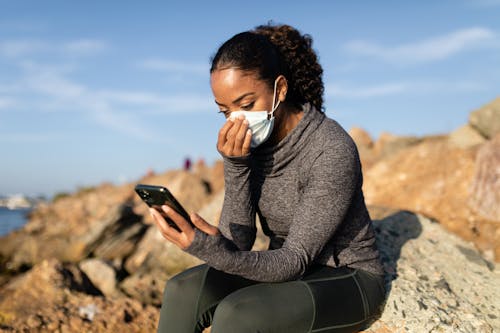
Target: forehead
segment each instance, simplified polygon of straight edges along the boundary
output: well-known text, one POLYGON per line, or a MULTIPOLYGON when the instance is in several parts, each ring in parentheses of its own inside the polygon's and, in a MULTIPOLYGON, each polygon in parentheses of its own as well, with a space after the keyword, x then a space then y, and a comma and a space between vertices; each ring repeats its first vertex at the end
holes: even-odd
POLYGON ((213 93, 216 99, 230 99, 233 97, 237 97, 244 93, 253 92, 257 93, 265 91, 267 88, 266 83, 258 78, 257 73, 253 72, 245 71, 235 68, 225 68, 213 72, 210 77, 210 82, 213 93))

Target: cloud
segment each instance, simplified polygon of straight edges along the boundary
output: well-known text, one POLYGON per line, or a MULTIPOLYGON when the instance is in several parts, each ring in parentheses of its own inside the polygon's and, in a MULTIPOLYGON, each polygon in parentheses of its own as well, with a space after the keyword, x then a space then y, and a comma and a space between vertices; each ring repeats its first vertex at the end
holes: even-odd
POLYGON ((16 104, 15 100, 9 97, 6 97, 0 96, 0 110, 5 109, 11 109, 15 107, 16 105, 16 104))
POLYGON ((152 59, 154 58, 144 60, 138 63, 138 66, 145 69, 165 72, 180 73, 190 74, 205 75, 209 72, 209 68, 208 64, 204 64, 187 62, 178 61, 165 59, 152 59))
POLYGON ((0 42, 0 55, 8 57, 17 57, 42 51, 49 49, 49 45, 44 42, 36 40, 9 40, 0 42))
POLYGON ((327 84, 325 89, 327 98, 343 98, 347 99, 356 98, 354 99, 373 98, 409 94, 414 95, 419 94, 468 93, 472 93, 480 91, 488 90, 488 87, 483 83, 463 81, 453 81, 453 82, 433 80, 427 81, 410 81, 386 83, 369 86, 360 86, 340 84, 327 84))
POLYGON ((61 135, 53 133, 33 133, 29 132, 25 133, 16 133, 0 133, 0 142, 7 143, 33 143, 48 142, 61 139, 61 135))
POLYGON ((446 35, 439 36, 411 43, 394 46, 383 46, 379 44, 362 40, 349 42, 344 46, 347 51, 360 56, 365 56, 377 58, 388 62, 402 64, 410 64, 430 62, 446 59, 459 53, 474 49, 493 46, 498 47, 499 41, 496 33, 490 29, 478 27, 458 30, 446 35))
POLYGON ((79 40, 72 41, 63 45, 62 48, 65 51, 72 54, 83 55, 90 55, 98 53, 107 49, 108 45, 104 41, 92 39, 81 39, 79 40))
POLYGON ((0 42, 0 56, 8 57, 12 57, 12 58, 37 54, 44 53, 61 54, 83 56, 92 55, 101 52, 109 47, 107 43, 101 40, 93 39, 80 39, 57 44, 34 39, 14 39, 0 42))
POLYGON ((121 91, 111 90, 109 91, 103 91, 98 93, 99 97, 108 101, 114 104, 121 104, 131 106, 142 106, 148 113, 163 114, 169 114, 183 112, 198 112, 206 110, 213 102, 210 97, 197 94, 191 94, 161 95, 149 92, 131 91, 121 91))
POLYGON ((137 139, 145 141, 153 140, 166 143, 173 142, 163 133, 156 133, 148 126, 146 114, 173 114, 183 112, 203 112, 210 108, 212 102, 209 96, 190 94, 175 95, 161 94, 145 91, 123 90, 99 90, 86 85, 71 78, 74 67, 62 65, 49 66, 31 61, 26 61, 17 64, 21 71, 19 78, 8 85, 0 85, 0 110, 8 110, 15 106, 22 110, 33 110, 47 112, 69 112, 78 113, 97 124, 114 132, 118 132, 137 139))

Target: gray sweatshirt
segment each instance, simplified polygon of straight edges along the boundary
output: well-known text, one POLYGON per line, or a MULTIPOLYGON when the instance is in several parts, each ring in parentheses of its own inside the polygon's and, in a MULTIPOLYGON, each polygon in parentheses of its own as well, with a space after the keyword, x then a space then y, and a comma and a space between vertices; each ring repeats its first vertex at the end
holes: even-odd
POLYGON ((276 145, 256 147, 249 155, 241 157, 224 157, 225 197, 219 225, 221 236, 210 236, 196 229, 194 241, 186 251, 204 261, 213 268, 257 281, 278 282, 299 279, 313 263, 335 267, 346 266, 365 270, 377 274, 383 274, 371 221, 363 198, 361 166, 357 149, 352 139, 338 123, 306 104, 303 108, 304 115, 296 127, 276 145), (256 235, 256 214, 258 214, 265 234, 271 239, 269 249, 265 251, 251 251, 256 235))

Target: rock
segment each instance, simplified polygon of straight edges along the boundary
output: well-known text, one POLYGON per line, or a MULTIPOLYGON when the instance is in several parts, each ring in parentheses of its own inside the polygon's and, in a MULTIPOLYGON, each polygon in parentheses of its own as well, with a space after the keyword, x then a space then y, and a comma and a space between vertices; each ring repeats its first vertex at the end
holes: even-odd
POLYGON ((356 144, 359 154, 363 171, 364 172, 368 171, 369 169, 379 161, 389 157, 400 151, 417 144, 425 140, 433 140, 437 137, 422 138, 407 136, 398 136, 385 132, 381 133, 378 139, 374 142, 366 131, 358 128, 352 128, 349 133, 356 144))
POLYGON ((201 261, 179 249, 178 247, 165 239, 155 226, 151 226, 144 237, 139 243, 136 250, 125 263, 125 269, 130 273, 135 273, 140 268, 148 270, 160 269, 170 276, 195 265, 201 263, 201 261))
POLYGON ((374 143, 369 133, 365 130, 361 128, 355 127, 354 127, 349 130, 349 134, 355 142, 358 147, 365 147, 369 149, 371 149, 372 148, 374 143))
POLYGON ((86 248, 86 253, 91 254, 95 256, 106 260, 121 259, 129 256, 135 248, 136 244, 143 236, 147 228, 142 222, 142 217, 134 213, 131 206, 127 205, 118 205, 111 209, 107 217, 87 234, 80 238, 84 244, 88 244, 86 248))
POLYGON ((469 124, 473 127, 485 137, 489 139, 493 137, 500 132, 500 98, 497 98, 490 103, 473 112, 469 116, 469 124))
POLYGON ((139 301, 143 304, 150 304, 159 307, 162 302, 164 288, 168 279, 174 275, 172 274, 167 274, 163 269, 153 269, 147 268, 145 269, 141 269, 132 275, 127 277, 121 282, 120 287, 125 294, 139 301))
POLYGON ((492 264, 483 259, 471 244, 447 232, 438 224, 424 217, 407 212, 398 212, 382 220, 375 221, 374 225, 377 235, 377 241, 386 273, 386 286, 389 291, 382 317, 365 331, 370 333, 395 332, 494 332, 500 330, 500 277, 500 271, 492 264))
POLYGON ((74 264, 64 265, 54 259, 37 264, 30 270, 12 280, 0 290, 0 328, 5 331, 28 332, 155 332, 160 310, 150 306, 145 306, 135 300, 124 297, 116 299, 108 299, 84 292, 81 282, 86 279, 74 264))
POLYGON ((452 132, 448 135, 448 139, 451 144, 464 149, 478 145, 483 144, 486 140, 478 131, 468 124, 459 128, 452 132))
POLYGON ((360 128, 354 127, 349 130, 349 134, 353 139, 357 147, 359 154, 363 171, 367 170, 377 161, 377 157, 373 149, 374 143, 368 132, 360 128))
POLYGON ((500 257, 500 234, 498 223, 482 218, 469 207, 468 200, 468 195, 475 170, 476 156, 479 146, 462 149, 450 144, 446 138, 425 140, 419 144, 400 151, 392 156, 378 162, 364 174, 364 181, 363 190, 367 204, 383 206, 414 211, 439 221, 449 230, 468 240, 473 241, 479 249, 485 253, 491 252, 499 261, 500 257))
POLYGON ((478 152, 475 163, 475 170, 469 197, 469 203, 474 210, 483 217, 500 223, 500 132, 492 140, 481 147, 478 152))
POLYGON ((155 226, 151 226, 144 237, 139 243, 136 250, 125 263, 125 268, 130 275, 120 284, 120 288, 129 296, 136 297, 146 304, 160 305, 161 297, 165 283, 170 277, 188 268, 202 263, 199 259, 186 253, 173 244, 167 241, 161 234, 155 226))
POLYGON ((127 204, 133 195, 132 186, 124 186, 116 187, 108 185, 102 185, 101 187, 76 193, 75 195, 62 198, 51 204, 38 207, 30 216, 28 223, 22 228, 0 239, 0 255, 3 259, 2 265, 6 270, 17 271, 25 267, 29 267, 46 259, 55 258, 67 262, 77 262, 83 259, 100 246, 106 246, 115 239, 114 255, 126 256, 136 239, 144 232, 145 228, 142 224, 140 216, 135 215, 127 204), (127 236, 123 237, 118 232, 123 232, 127 236), (126 252, 120 253, 120 248, 126 252))
POLYGON ((193 168, 193 173, 201 177, 205 181, 209 184, 211 194, 212 193, 217 193, 224 189, 224 175, 223 162, 222 160, 218 160, 214 163, 212 167, 208 167, 202 159, 196 162, 193 168))
POLYGON ((407 136, 397 136, 386 132, 382 132, 376 141, 373 146, 373 149, 375 154, 379 160, 393 155, 401 150, 414 145, 422 141, 424 139, 415 137, 407 136))
POLYGON ((115 297, 120 296, 116 288, 116 273, 113 267, 109 265, 101 259, 93 258, 91 259, 86 259, 79 263, 79 267, 86 275, 92 283, 101 293, 107 297, 115 297))

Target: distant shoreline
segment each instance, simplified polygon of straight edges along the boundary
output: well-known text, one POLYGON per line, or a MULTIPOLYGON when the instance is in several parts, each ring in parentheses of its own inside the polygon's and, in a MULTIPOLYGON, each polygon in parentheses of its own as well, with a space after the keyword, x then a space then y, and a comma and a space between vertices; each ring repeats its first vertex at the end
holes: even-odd
POLYGON ((19 208, 11 209, 7 207, 2 206, 0 209, 0 237, 2 237, 16 229, 20 228, 25 225, 28 220, 27 215, 33 208, 19 208))

